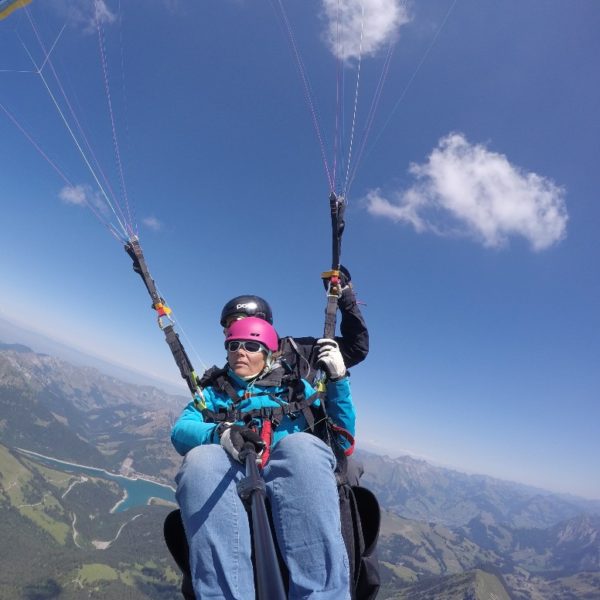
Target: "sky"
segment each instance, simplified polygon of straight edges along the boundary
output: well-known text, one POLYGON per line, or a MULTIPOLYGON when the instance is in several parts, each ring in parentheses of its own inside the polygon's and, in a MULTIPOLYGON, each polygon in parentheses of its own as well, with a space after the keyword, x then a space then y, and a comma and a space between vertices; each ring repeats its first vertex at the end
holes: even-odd
POLYGON ((371 349, 366 361, 352 369, 358 445, 393 455, 410 454, 441 465, 600 499, 600 342, 598 242, 600 171, 600 4, 591 0, 431 0, 409 3, 398 0, 208 0, 204 2, 109 0, 35 0, 0 23, 0 207, 0 316, 115 363, 184 386, 156 323, 148 295, 117 238, 131 226, 138 233, 152 274, 173 312, 181 337, 198 371, 225 359, 218 319, 222 305, 235 294, 256 293, 270 300, 280 335, 321 335, 326 300, 319 274, 331 266, 328 195, 333 188, 348 200, 341 261, 348 267, 370 331, 371 349))

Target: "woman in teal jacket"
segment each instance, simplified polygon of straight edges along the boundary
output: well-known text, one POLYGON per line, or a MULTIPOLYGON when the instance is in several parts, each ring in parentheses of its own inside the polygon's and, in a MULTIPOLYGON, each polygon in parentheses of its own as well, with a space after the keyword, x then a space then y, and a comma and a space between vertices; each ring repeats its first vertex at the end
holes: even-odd
MULTIPOLYGON (((314 389, 304 380, 297 384, 292 395, 283 368, 277 361, 278 336, 272 326, 262 319, 250 317, 232 323, 226 335, 227 370, 203 391, 205 406, 202 411, 193 402, 187 406, 172 429, 173 447, 186 458, 177 477, 177 497, 190 550, 190 564, 195 594, 199 598, 220 598, 246 600, 255 597, 249 524, 245 509, 237 493, 236 484, 245 474, 238 454, 246 442, 252 442, 258 453, 271 454, 262 472, 272 513, 277 543, 289 572, 289 599, 318 598, 322 600, 343 600, 350 597, 348 557, 341 532, 338 495, 334 472, 336 460, 329 446, 316 436, 307 432, 312 424, 308 406, 321 403, 314 389), (267 433, 272 424, 272 436, 267 433)), ((336 342, 328 339, 321 346, 319 361, 328 376, 325 407, 332 422, 354 436, 355 416, 346 369, 336 342)))

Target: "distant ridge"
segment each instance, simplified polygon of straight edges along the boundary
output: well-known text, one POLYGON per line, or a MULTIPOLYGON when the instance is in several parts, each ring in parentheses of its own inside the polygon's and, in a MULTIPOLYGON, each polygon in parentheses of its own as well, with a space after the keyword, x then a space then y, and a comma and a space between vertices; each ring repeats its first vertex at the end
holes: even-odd
POLYGON ((78 365, 91 366, 120 379, 140 385, 153 385, 171 393, 187 394, 183 381, 181 387, 152 375, 136 371, 80 350, 37 331, 29 329, 0 315, 0 344, 6 349, 14 349, 10 346, 22 346, 24 352, 28 351, 58 357, 78 365))
POLYGON ((22 344, 14 343, 12 344, 8 343, 4 343, 0 341, 0 350, 7 350, 16 352, 21 353, 30 353, 34 351, 30 348, 22 344))
POLYGON ((409 519, 439 523, 452 527, 462 526, 483 513, 491 515, 495 522, 509 525, 513 527, 546 528, 584 513, 600 514, 600 501, 558 494, 535 487, 482 475, 472 475, 456 470, 435 466, 423 460, 405 456, 395 458, 358 450, 356 454, 364 466, 365 472, 362 482, 378 496, 380 503, 395 514, 409 519))

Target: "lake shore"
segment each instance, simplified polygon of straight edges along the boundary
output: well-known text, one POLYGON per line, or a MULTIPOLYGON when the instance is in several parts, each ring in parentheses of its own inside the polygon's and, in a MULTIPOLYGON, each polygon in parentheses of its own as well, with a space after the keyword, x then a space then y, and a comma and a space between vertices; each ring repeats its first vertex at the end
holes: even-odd
POLYGON ((132 481, 142 480, 169 489, 174 492, 176 491, 175 487, 160 482, 149 476, 141 474, 137 474, 134 476, 129 476, 118 473, 109 472, 105 469, 68 461, 49 456, 33 451, 22 448, 16 447, 14 449, 24 454, 49 460, 53 462, 65 465, 87 469, 101 473, 103 473, 112 478, 123 478, 132 481))

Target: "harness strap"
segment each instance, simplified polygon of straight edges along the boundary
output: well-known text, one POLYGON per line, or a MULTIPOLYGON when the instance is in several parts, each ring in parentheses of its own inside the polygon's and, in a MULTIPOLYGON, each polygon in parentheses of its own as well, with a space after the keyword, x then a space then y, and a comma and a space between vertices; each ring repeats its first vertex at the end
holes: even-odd
POLYGON ((309 397, 299 402, 295 401, 278 407, 265 407, 248 411, 221 409, 217 412, 206 409, 202 411, 205 421, 217 423, 225 422, 248 421, 257 418, 265 420, 281 422, 285 416, 290 416, 293 418, 294 413, 301 413, 320 397, 320 393, 316 392, 309 397))
POLYGON ((262 426, 260 436, 265 445, 261 458, 261 469, 265 467, 270 457, 270 450, 272 442, 273 434, 272 420, 264 420, 262 426))
MULTIPOLYGON (((297 343, 293 337, 287 337, 282 339, 282 343, 287 341, 296 355, 296 361, 295 359, 297 373, 298 377, 303 378, 308 378, 310 374, 312 366, 309 361, 301 352, 297 343), (305 373, 302 372, 303 363, 304 363, 305 373)), ((285 362, 285 366, 291 371, 291 367, 285 362)))
POLYGON ((158 292, 156 285, 148 269, 139 241, 136 236, 132 236, 123 247, 133 262, 133 270, 139 274, 152 300, 152 307, 157 313, 157 319, 160 329, 164 332, 165 338, 182 377, 186 382, 196 404, 201 408, 205 408, 205 404, 201 389, 198 383, 198 378, 178 334, 175 331, 170 309, 158 292))
POLYGON ((352 455, 355 449, 355 439, 349 431, 331 422, 331 429, 339 435, 347 440, 350 444, 349 448, 345 449, 344 452, 345 456, 349 456, 352 455))

